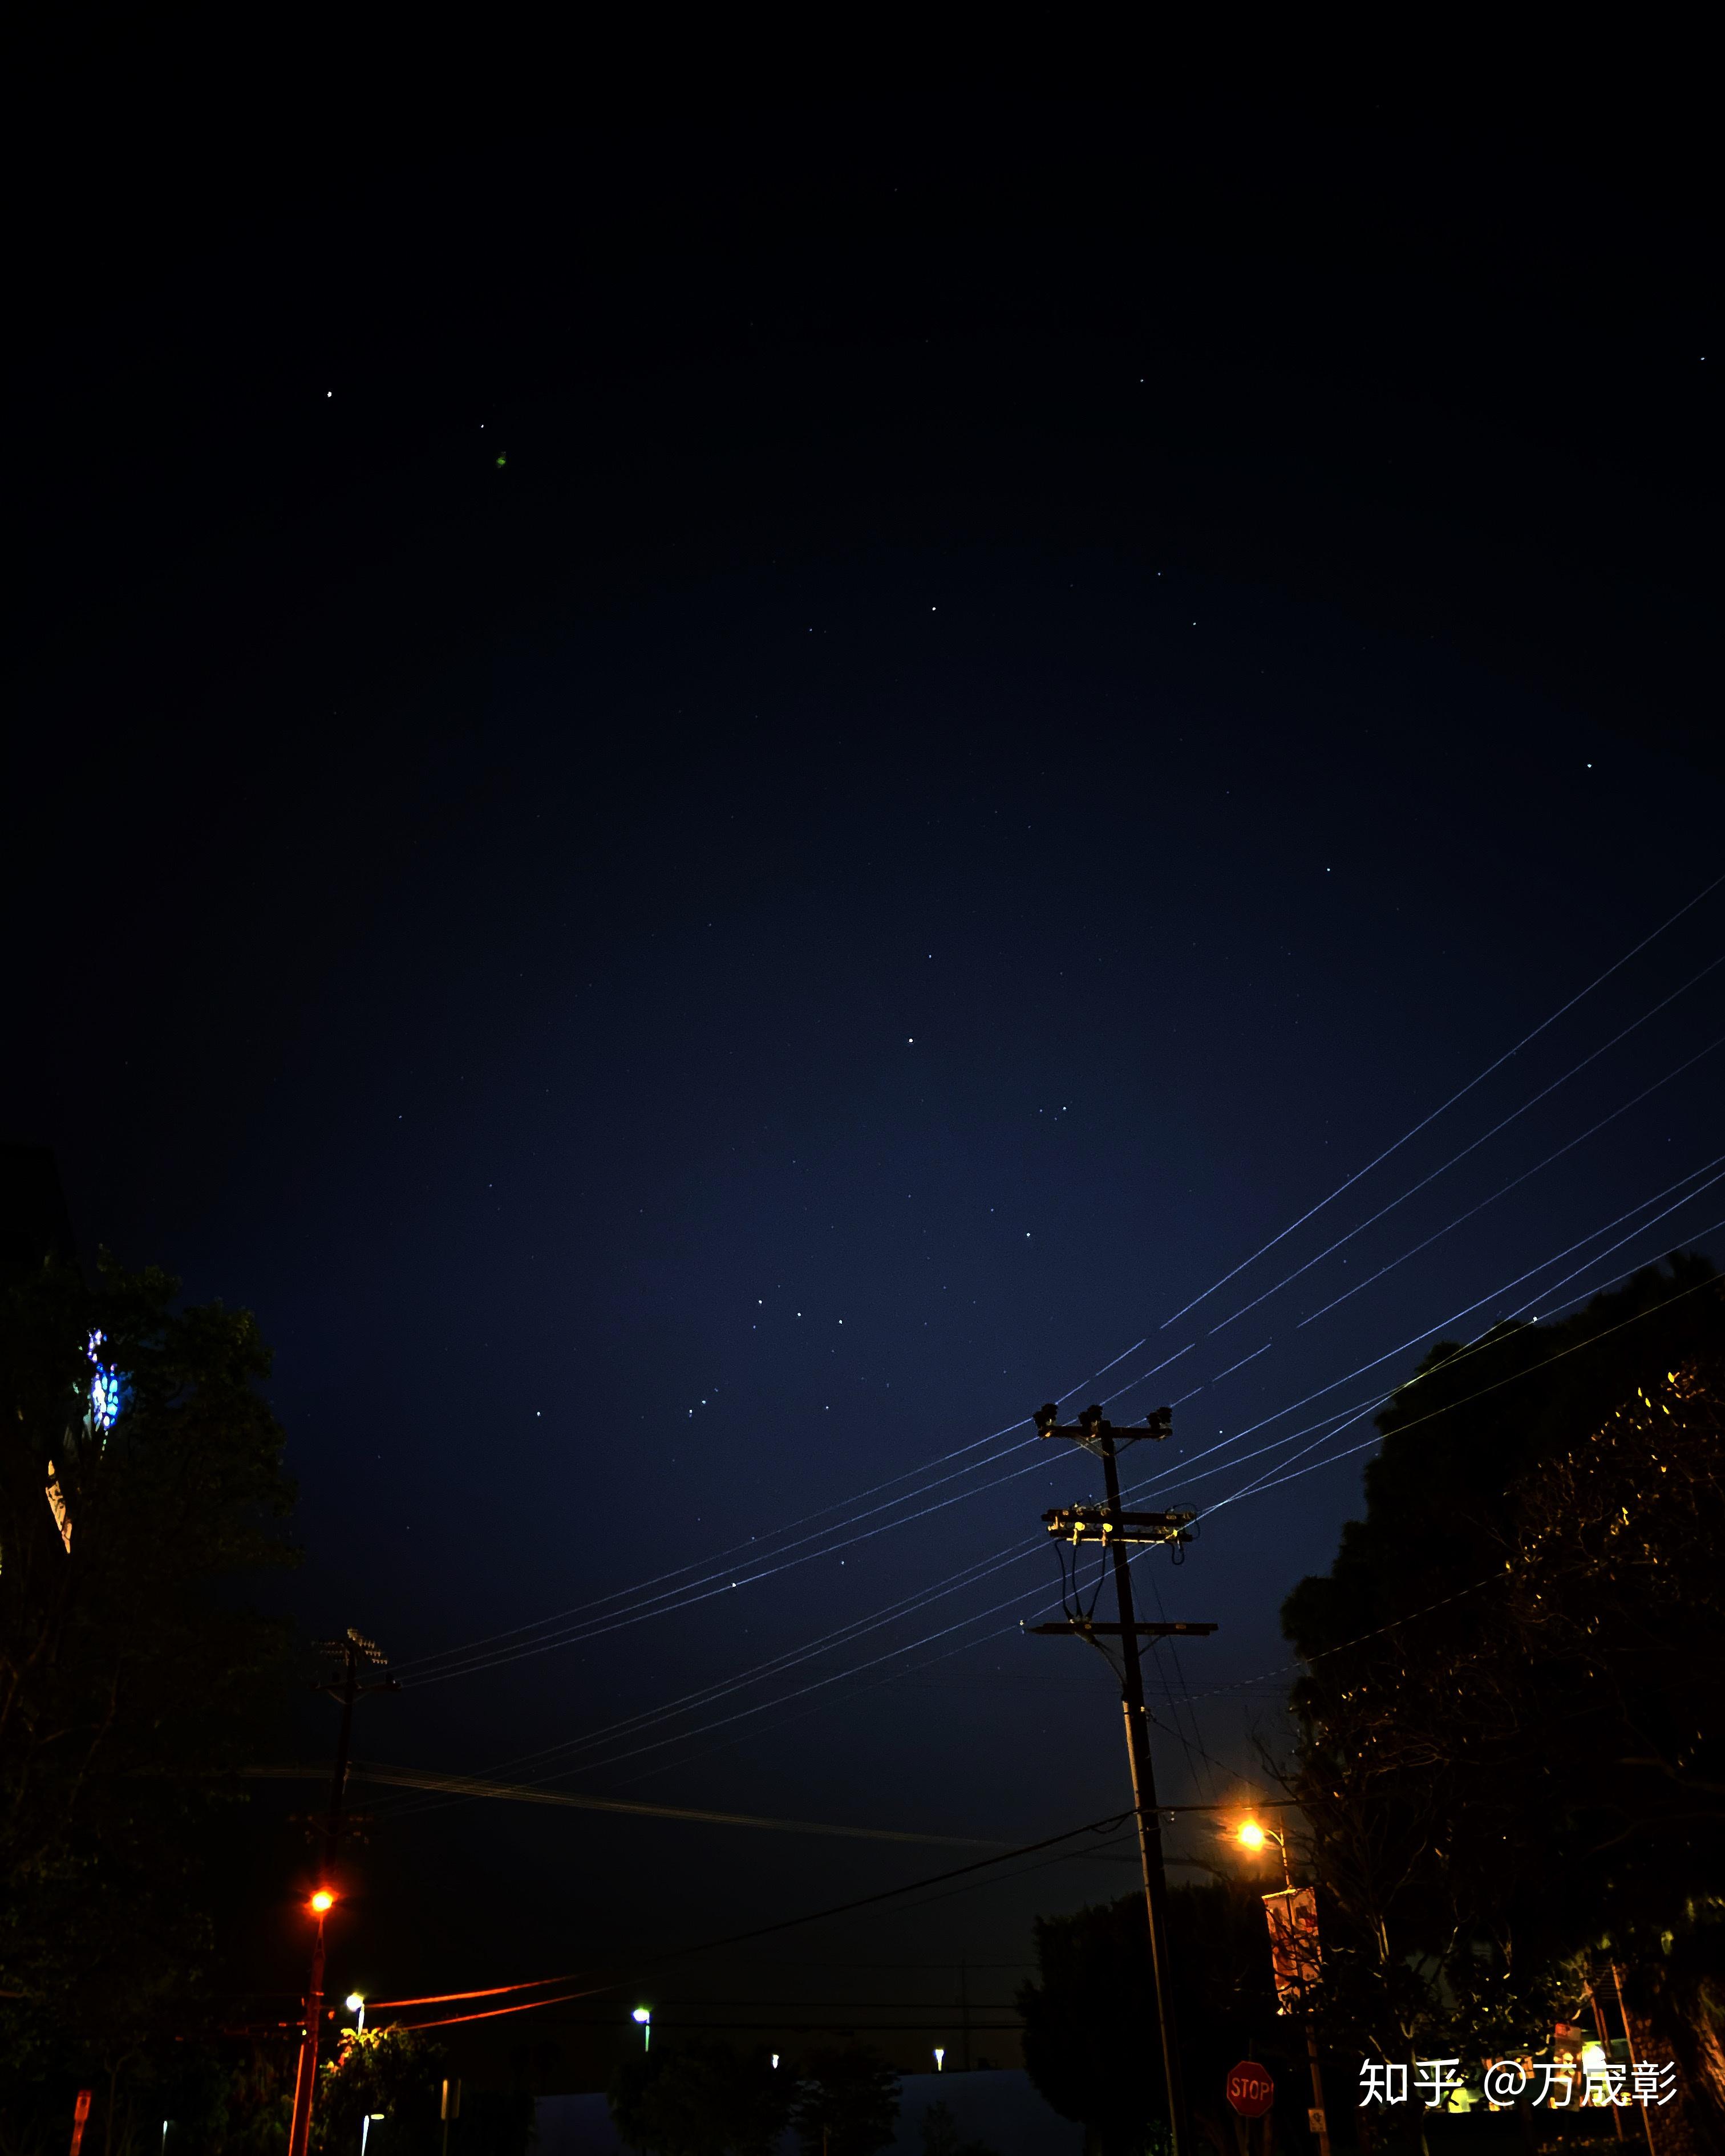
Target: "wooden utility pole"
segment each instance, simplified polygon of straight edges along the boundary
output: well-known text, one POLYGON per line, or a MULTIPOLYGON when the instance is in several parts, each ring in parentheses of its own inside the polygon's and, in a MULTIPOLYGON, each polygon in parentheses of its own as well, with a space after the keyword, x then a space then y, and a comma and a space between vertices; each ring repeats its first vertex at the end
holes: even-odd
POLYGON ((1132 1546, 1184 1544, 1194 1515, 1191 1512, 1127 1512, 1122 1508, 1117 1445, 1144 1439, 1164 1442, 1171 1434, 1171 1409, 1155 1409, 1144 1426, 1114 1426, 1105 1419, 1101 1406, 1088 1407, 1072 1427, 1058 1424, 1056 1407, 1050 1403, 1034 1417, 1040 1436, 1074 1440, 1101 1459, 1106 1496, 1104 1506, 1063 1507, 1044 1516, 1050 1535, 1073 1546, 1099 1545, 1111 1553, 1118 1622, 1098 1625, 1076 1609, 1065 1622, 1028 1628, 1037 1632, 1086 1637, 1100 1648, 1101 1636, 1118 1637, 1123 1716, 1150 1934, 1152 1964, 1170 2122, 1172 2156, 1191 2156, 1191 2143, 1174 2015, 1167 1922, 1167 1892, 1159 1810, 1157 1805, 1138 1642, 1142 1637, 1209 1635, 1218 1628, 1212 1623, 1147 1624, 1136 1620, 1127 1552, 1132 1546))
POLYGON ((366 1685, 359 1681, 363 1671, 383 1668, 387 1660, 377 1645, 350 1626, 342 1639, 321 1644, 336 1667, 333 1676, 314 1687, 336 1698, 342 1708, 327 1816, 322 1826, 324 1845, 317 1887, 309 1905, 316 1923, 305 2001, 305 2020, 296 2073, 288 2156, 306 2156, 315 2098, 325 1971, 325 1920, 337 1898, 336 1869, 344 1819, 346 1790, 350 1765, 353 1708, 357 1698, 372 1692, 399 1691, 398 1681, 388 1676, 366 1685))

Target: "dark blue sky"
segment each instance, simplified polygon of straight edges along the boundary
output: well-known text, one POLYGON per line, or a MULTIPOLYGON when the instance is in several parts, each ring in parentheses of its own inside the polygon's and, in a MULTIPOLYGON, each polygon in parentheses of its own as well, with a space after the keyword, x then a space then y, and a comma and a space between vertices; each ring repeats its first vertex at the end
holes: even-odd
MULTIPOLYGON (((1127 311, 989 297, 986 265, 1037 252, 1008 212, 1032 175, 1004 162, 997 200, 925 159, 916 221, 841 143, 818 177, 851 221, 804 277, 794 208, 749 176, 740 236, 669 245, 649 203, 588 209, 584 298, 482 309, 470 243, 407 293, 454 168, 424 150, 355 187, 334 251, 273 198, 263 259, 187 229, 149 357, 122 369, 59 490, 40 480, 37 618, 19 636, 26 726, 9 793, 27 1055, 8 1060, 7 1129, 56 1147, 80 1236, 256 1310, 272 1343, 307 1560, 289 1596, 311 1632, 357 1622, 402 1664, 408 1691, 365 1712, 364 1757, 699 1806, 1016 1842, 1119 1809, 1126 1778, 1107 1676, 1077 1644, 1020 1637, 1058 1584, 1039 1515, 1095 1489, 1089 1462, 1039 1453, 1020 1419, 1046 1397, 1177 1403, 1174 1445, 1128 1468, 1213 1514, 1181 1571, 1145 1561, 1151 1608, 1222 1626, 1157 1667, 1162 1794, 1194 1804, 1238 1795, 1283 1728, 1279 1604, 1358 1505, 1363 1421, 1326 1441, 1319 1419, 1374 1405, 1435 1337, 1561 1306, 1685 1242, 1720 1251, 1719 1065, 1725 891, 1702 902, 1357 1184, 1181 1317, 1176 1314, 1420 1122, 1721 875, 1719 766, 1707 752, 1697 495, 1663 449, 1705 419, 1686 301, 1604 343, 1635 248, 1594 235, 1606 279, 1517 291, 1423 208, 1414 259, 1388 270, 1367 235, 1264 239, 1219 195, 1178 240, 1080 227, 1075 193, 1056 285, 1136 243, 1167 281, 1127 311), (375 220, 412 237, 362 305, 353 303, 375 220), (168 380, 212 336, 205 403, 168 380), (1392 323, 1425 317, 1425 348, 1391 365, 1392 323), (956 248, 957 291, 919 273, 956 248), (649 1614, 630 1591, 681 1568, 649 1614), (154 383, 161 428, 126 433, 154 383)), ((942 1868, 942 1851, 395 1798, 382 1799, 340 1979, 380 1990, 477 1985, 722 1933, 942 1868)), ((1125 1889, 1127 1867, 1091 1860, 804 1937, 702 1979, 734 1997, 900 1997, 968 1954, 1004 1998, 1033 1913, 1125 1889)), ((517 272, 549 224, 495 239, 517 272)), ((330 1732, 311 1717, 283 1748, 316 1758, 330 1732)))

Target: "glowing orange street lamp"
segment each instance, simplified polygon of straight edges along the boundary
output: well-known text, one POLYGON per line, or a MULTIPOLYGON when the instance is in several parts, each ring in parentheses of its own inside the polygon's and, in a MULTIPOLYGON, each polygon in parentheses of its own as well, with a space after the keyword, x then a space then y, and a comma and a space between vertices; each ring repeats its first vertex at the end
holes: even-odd
MULTIPOLYGON (((1305 2017, 1305 2030, 1313 2103, 1308 2115, 1318 2138, 1319 2156, 1332 2156, 1320 2063, 1315 2029, 1308 2010, 1305 2017)), ((1235 1830, 1235 1840, 1247 1852, 1256 1856, 1272 1840, 1280 1851, 1289 1900, 1294 1894, 1285 1836, 1275 1828, 1267 1828, 1249 1814, 1235 1830)), ((1271 1902, 1284 1897, 1267 1895, 1265 1899, 1267 1913, 1271 1902)), ((1294 2011, 1291 2005, 1279 2005, 1278 2011, 1294 2011)))
POLYGON ((305 2006, 305 2020, 296 2075, 288 2156, 307 2156, 311 2111, 315 2092, 325 1964, 325 1918, 337 1898, 327 1886, 314 1890, 306 1906, 316 1925, 305 2006))
POLYGON ((1282 1835, 1272 1828, 1266 1828, 1255 1819, 1247 1817, 1236 1830, 1235 1839, 1240 1846, 1255 1855, 1261 1851, 1271 1840, 1275 1842, 1281 1854, 1286 1881, 1291 1889, 1291 1876, 1289 1869, 1286 1841, 1282 1835))

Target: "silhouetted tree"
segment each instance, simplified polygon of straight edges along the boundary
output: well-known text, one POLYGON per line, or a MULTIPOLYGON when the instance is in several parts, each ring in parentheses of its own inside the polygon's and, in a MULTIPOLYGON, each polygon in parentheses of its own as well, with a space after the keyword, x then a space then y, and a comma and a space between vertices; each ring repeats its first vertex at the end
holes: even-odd
POLYGON ((270 1361, 252 1317, 215 1306, 176 1309, 177 1284, 157 1270, 129 1275, 105 1261, 93 1288, 70 1266, 51 1261, 0 1291, 0 2078, 12 2102, 41 2076, 84 2078, 117 2106, 157 2037, 194 2029, 213 1953, 214 1865, 226 1820, 242 1801, 231 1773, 244 1761, 283 1674, 285 1629, 246 1609, 234 1584, 291 1556, 279 1529, 292 1494, 280 1466, 282 1434, 259 1389, 270 1361))
MULTIPOLYGON (((1166 2146, 1168 2122, 1147 1913, 1142 1892, 1036 1923, 1037 1978, 1019 1993, 1026 2066, 1034 2086, 1055 2111, 1083 2124, 1095 2156, 1142 2156, 1147 2147, 1166 2146)), ((1222 2092, 1228 2069, 1248 2051, 1273 2067, 1280 2104, 1303 2127, 1303 2035, 1276 2015, 1267 1928, 1259 1890, 1249 1881, 1219 1880, 1173 1887, 1169 1895, 1169 1931, 1177 2023, 1189 2109, 1194 2123, 1214 2147, 1232 2155, 1233 2135, 1222 2092)))
POLYGON ((995 2152, 982 2140, 962 2141, 957 2122, 949 2105, 937 2100, 927 2105, 921 2121, 920 2132, 922 2156, 995 2156, 995 2152))
POLYGON ((898 2076, 882 2058, 865 2048, 820 2051, 808 2060, 799 2080, 791 2120, 807 2156, 870 2156, 894 2139, 899 2112, 898 2076))
POLYGON ((768 2053, 757 2048, 742 2052, 723 2044, 689 2039, 664 2043, 650 2051, 632 2054, 614 2073, 608 2093, 611 2113, 624 2142, 649 2156, 766 2156, 783 2133, 793 2097, 790 2077, 773 2069, 768 2053))
POLYGON ((1644 2019, 1648 2049, 1683 2062, 1692 2098, 1688 2125, 1706 2148, 1725 2149, 1725 1295, 1704 1260, 1686 1257, 1556 1324, 1503 1326, 1470 1348, 1440 1346, 1378 1418, 1385 1445, 1367 1474, 1367 1517, 1348 1526, 1329 1576, 1305 1580, 1285 1605, 1284 1626, 1310 1671, 1295 1692, 1303 1735, 1292 1790, 1302 1801, 1321 1889, 1327 1970, 1320 2010, 1332 2040, 1405 2057, 1416 2041, 1478 2054, 1536 2045, 1611 1958, 1644 2019))

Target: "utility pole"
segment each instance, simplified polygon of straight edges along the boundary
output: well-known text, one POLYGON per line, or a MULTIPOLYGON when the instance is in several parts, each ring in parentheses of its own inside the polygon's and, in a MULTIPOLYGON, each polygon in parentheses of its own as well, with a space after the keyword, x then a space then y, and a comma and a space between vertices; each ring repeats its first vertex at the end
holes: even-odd
POLYGON ((325 1919, 338 1897, 335 1881, 350 1763, 353 1708, 357 1699, 372 1692, 400 1691, 398 1681, 388 1676, 362 1685, 362 1674, 386 1666, 386 1658, 374 1643, 350 1626, 342 1639, 320 1644, 336 1667, 333 1676, 313 1687, 336 1698, 342 1707, 327 1816, 322 1826, 324 1843, 319 1882, 309 1905, 316 1923, 305 2001, 305 2027, 297 2067, 288 2156, 307 2156, 316 2084, 325 1969, 325 1919))
POLYGON ((1122 1510, 1117 1459, 1117 1445, 1147 1438, 1161 1443, 1171 1435, 1171 1408, 1154 1409, 1144 1426, 1114 1426, 1096 1404, 1085 1409, 1075 1426, 1059 1425, 1057 1407, 1050 1403, 1035 1413, 1034 1422, 1040 1437, 1070 1440, 1101 1457, 1106 1497, 1104 1506, 1062 1507, 1043 1516, 1050 1536, 1074 1546, 1096 1545, 1111 1553, 1118 1622, 1100 1625, 1076 1606, 1065 1622, 1027 1628, 1039 1633, 1080 1636, 1099 1648, 1103 1635, 1120 1639, 1122 1707, 1149 1928, 1153 1970, 1170 2123, 1172 2156, 1191 2156, 1191 2144, 1174 2015, 1167 1922, 1167 1891, 1159 1810, 1157 1804, 1138 1643, 1142 1637, 1209 1635, 1218 1629, 1213 1623, 1142 1624, 1135 1617, 1127 1551, 1132 1546, 1165 1545, 1176 1548, 1190 1541, 1191 1512, 1127 1512, 1122 1510))

